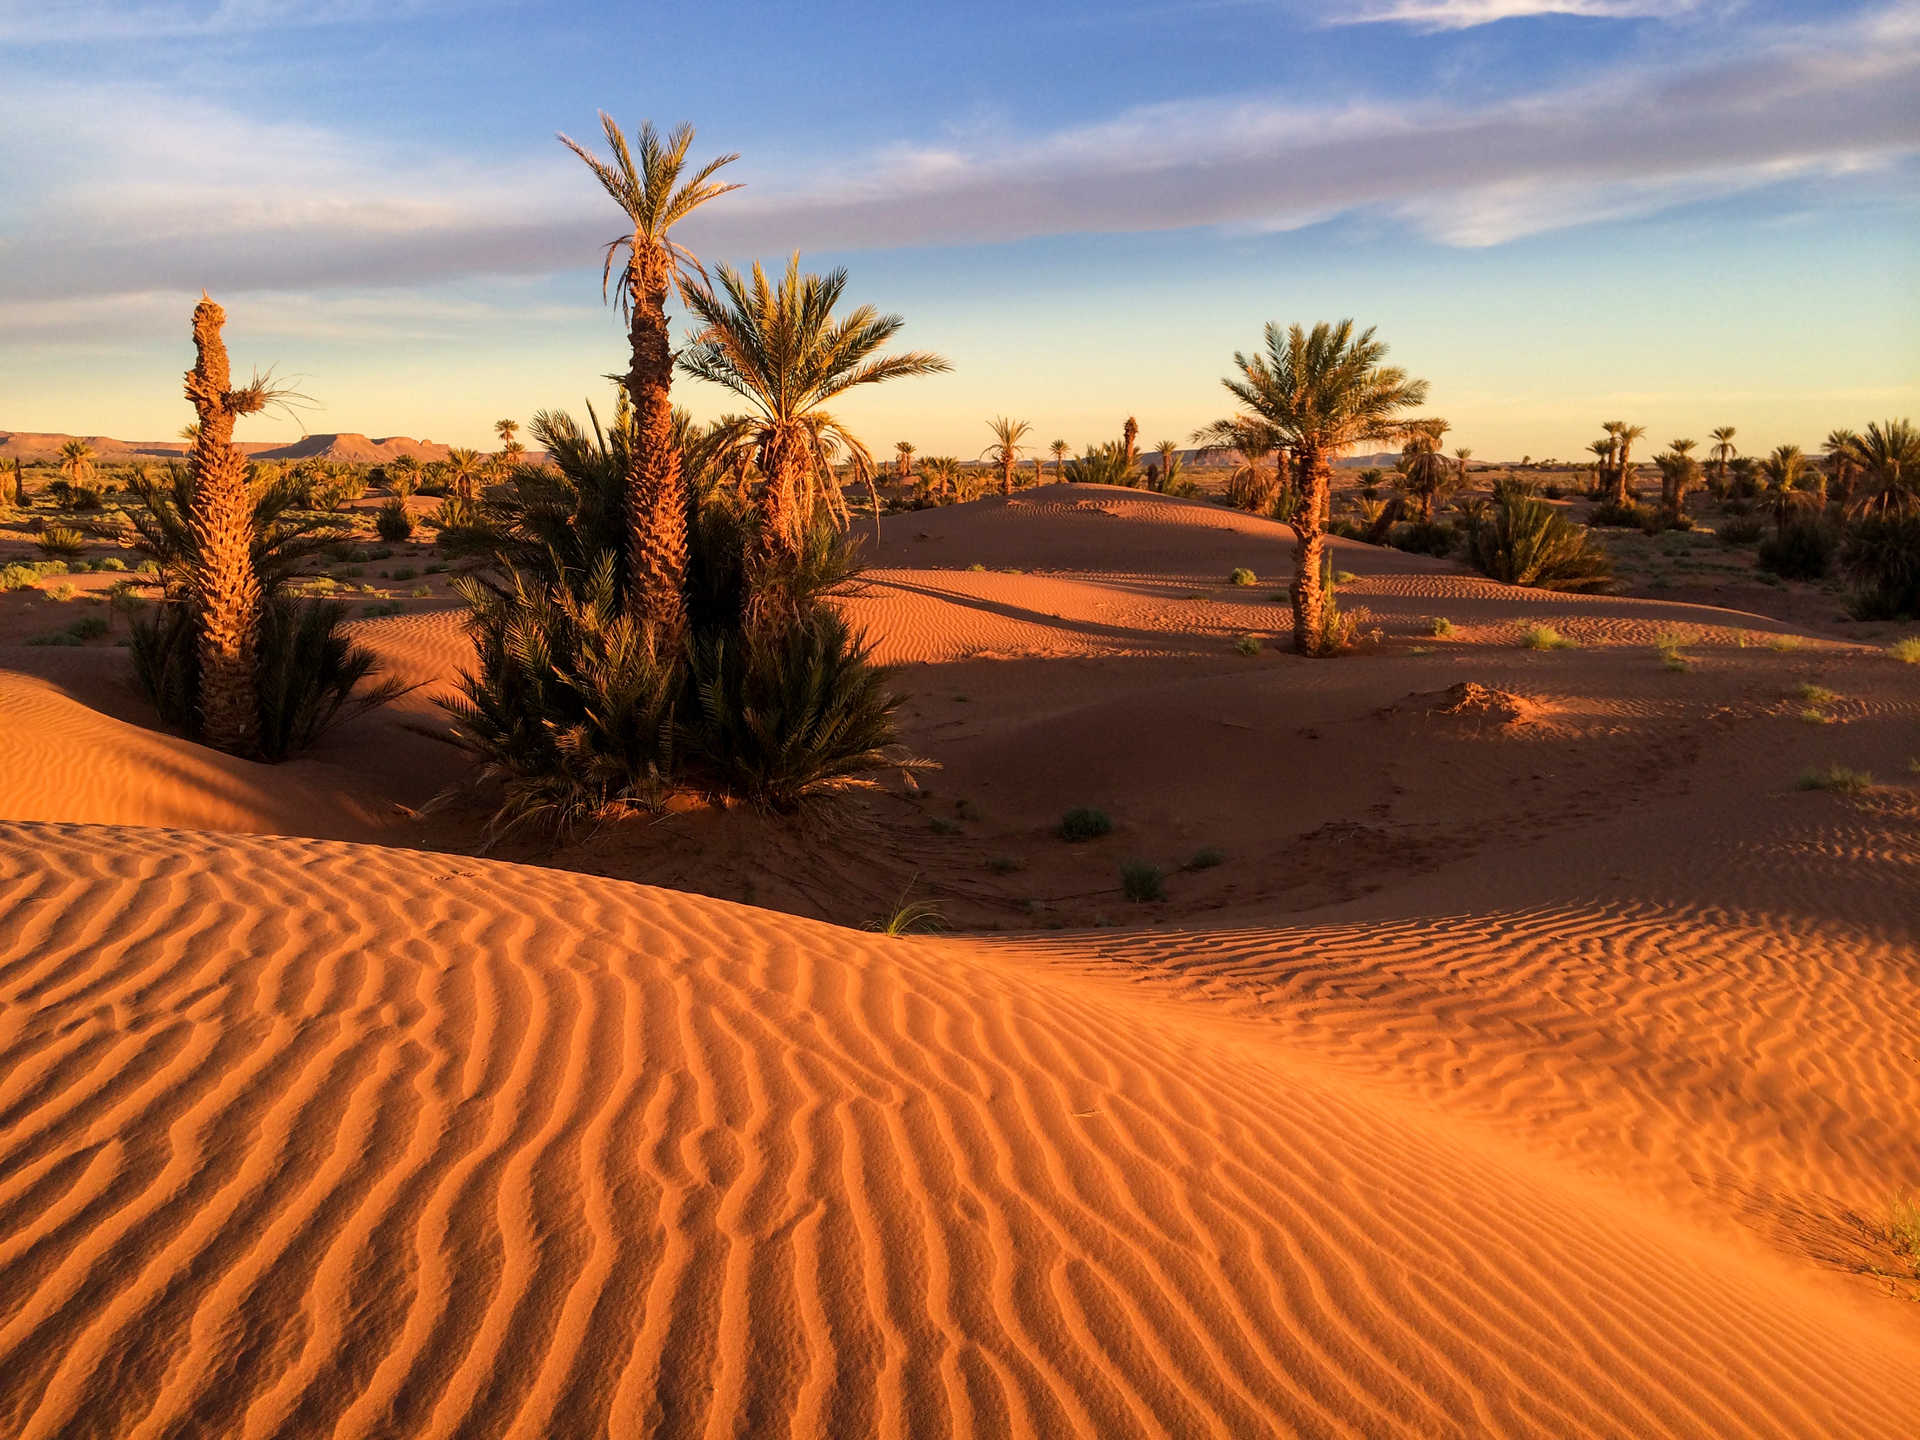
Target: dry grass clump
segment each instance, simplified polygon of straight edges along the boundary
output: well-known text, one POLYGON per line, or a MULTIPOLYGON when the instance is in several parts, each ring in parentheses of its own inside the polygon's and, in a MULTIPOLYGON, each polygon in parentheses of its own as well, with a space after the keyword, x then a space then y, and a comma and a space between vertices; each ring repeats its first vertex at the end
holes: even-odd
POLYGON ((1822 768, 1805 772, 1797 783, 1797 788, 1806 791, 1822 791, 1846 795, 1857 795, 1863 793, 1872 786, 1873 780, 1869 772, 1849 768, 1834 762, 1822 768))
POLYGON ((1249 587, 1255 584, 1257 579, 1255 572, 1245 567, 1236 567, 1230 571, 1225 581, 1228 585, 1238 587, 1249 587))
POLYGON ((1655 649, 1665 668, 1671 671, 1686 671, 1691 663, 1682 652, 1683 648, 1692 643, 1697 638, 1688 632, 1668 631, 1656 636, 1655 649))
POLYGON ((1519 644, 1525 648, 1538 651, 1576 648, 1576 642, 1563 636, 1553 627, 1542 624, 1531 624, 1522 627, 1519 633, 1519 644))
POLYGON ((1890 657, 1903 663, 1920 665, 1920 635, 1903 637, 1889 646, 1887 652, 1890 657))
POLYGON ((1794 697, 1803 703, 1812 706, 1827 706, 1836 702, 1841 698, 1838 692, 1813 682, 1803 682, 1794 690, 1794 697))
POLYGON ((1431 619, 1428 632, 1435 638, 1447 638, 1454 634, 1456 628, 1451 620, 1445 617, 1436 616, 1431 619))
POLYGON ((1259 637, 1251 634, 1247 634, 1239 637, 1234 644, 1235 651, 1240 655, 1250 657, 1259 655, 1262 650, 1262 642, 1259 637))

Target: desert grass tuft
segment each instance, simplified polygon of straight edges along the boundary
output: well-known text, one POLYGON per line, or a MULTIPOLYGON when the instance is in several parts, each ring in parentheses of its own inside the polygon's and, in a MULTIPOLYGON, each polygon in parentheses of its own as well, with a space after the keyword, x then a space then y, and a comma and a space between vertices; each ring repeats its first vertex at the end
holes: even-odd
POLYGON ((1887 652, 1890 657, 1902 663, 1920 665, 1920 635, 1903 637, 1889 646, 1887 652))
POLYGON ((1795 687, 1794 698, 1809 706, 1819 707, 1831 705, 1841 698, 1837 692, 1813 682, 1804 682, 1795 687))
POLYGON ((1120 874, 1122 891, 1128 900, 1135 903, 1157 902, 1166 899, 1163 873, 1159 868, 1148 863, 1137 861, 1131 861, 1121 865, 1120 874))
POLYGON ((1524 648, 1539 651, 1575 648, 1576 642, 1564 637, 1553 627, 1542 624, 1531 624, 1522 627, 1519 633, 1519 644, 1524 648))
POLYGON ((944 917, 938 905, 928 900, 915 900, 910 898, 911 882, 893 910, 869 926, 872 931, 891 937, 898 937, 918 933, 929 933, 945 928, 944 917))
POLYGON ((1256 583, 1257 578, 1253 570, 1243 567, 1236 567, 1229 572, 1226 581, 1228 585, 1238 587, 1250 587, 1256 583))
POLYGON ((1250 657, 1259 655, 1263 647, 1259 637, 1251 634, 1247 634, 1239 637, 1234 643, 1234 649, 1240 655, 1250 657))
POLYGON ((1822 768, 1805 772, 1797 782, 1797 788, 1806 791, 1822 791, 1846 795, 1858 795, 1870 788, 1873 783, 1871 773, 1832 763, 1822 768))
POLYGON ((1213 847, 1204 847, 1195 853, 1186 863, 1185 869, 1198 870, 1213 868, 1223 864, 1226 857, 1220 849, 1213 847))
POLYGON ((1444 638, 1452 636, 1455 632, 1456 628, 1452 621, 1446 617, 1436 616, 1431 619, 1429 626, 1429 634, 1437 638, 1444 638))

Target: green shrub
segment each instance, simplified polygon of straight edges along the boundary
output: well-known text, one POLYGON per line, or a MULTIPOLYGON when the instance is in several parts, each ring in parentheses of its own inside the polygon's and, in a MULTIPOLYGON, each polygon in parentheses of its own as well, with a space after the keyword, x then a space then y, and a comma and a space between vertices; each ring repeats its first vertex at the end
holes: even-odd
POLYGON ((1120 871, 1121 887, 1125 896, 1130 902, 1139 903, 1158 902, 1166 898, 1163 874, 1159 868, 1145 862, 1133 861, 1122 865, 1120 871))
POLYGON ((1436 638, 1445 638, 1454 634, 1456 628, 1451 620, 1445 617, 1433 617, 1430 622, 1429 633, 1436 638))
POLYGON ((1258 636, 1247 634, 1239 637, 1234 643, 1234 649, 1240 655, 1250 657, 1259 655, 1262 650, 1262 642, 1258 636))
POLYGON ((1825 791, 1856 796, 1872 786, 1871 773, 1855 770, 1833 763, 1823 768, 1804 773, 1797 783, 1797 789, 1825 791))
POLYGON ((1522 627, 1519 633, 1519 643, 1525 648, 1533 650, 1554 650, 1574 648, 1575 642, 1562 636, 1553 627, 1542 624, 1531 624, 1522 627))
POLYGON ((1841 698, 1838 692, 1813 682, 1803 682, 1795 688, 1794 697, 1805 704, 1816 706, 1825 706, 1833 704, 1841 698))
POLYGON ((1022 862, 1014 857, 1006 855, 1001 855, 990 858, 986 863, 986 867, 992 874, 1003 875, 1016 872, 1024 868, 1022 862))
POLYGON ((1196 852, 1188 861, 1185 868, 1189 870, 1199 870, 1217 867, 1225 861, 1225 854, 1215 847, 1204 847, 1196 852))
POLYGON ((1453 555, 1459 534, 1452 525, 1443 521, 1430 522, 1413 522, 1394 527, 1388 536, 1388 544, 1405 552, 1444 558, 1453 555))
POLYGON ((1715 536, 1724 543, 1732 545, 1749 545, 1757 543, 1764 536, 1766 527, 1758 518, 1744 515, 1723 520, 1715 529, 1715 536))
POLYGON ((396 496, 382 503, 376 511, 374 519, 375 529, 381 539, 391 542, 404 542, 412 536, 415 523, 404 501, 396 496))
POLYGON ((1056 830, 1060 838, 1071 843, 1081 843, 1102 837, 1110 833, 1113 827, 1110 818, 1099 809, 1088 807, 1077 807, 1066 812, 1056 830))
POLYGON ((92 615, 78 620, 68 627, 68 632, 77 639, 83 641, 102 638, 107 635, 109 628, 108 620, 104 616, 92 615))
POLYGON ((1853 613, 1861 619, 1920 618, 1920 512, 1875 514, 1856 520, 1849 526, 1839 562, 1854 586, 1853 613))
POLYGON ((1823 578, 1830 572, 1838 547, 1838 538, 1831 527, 1819 519, 1791 521, 1761 543, 1757 552, 1757 567, 1785 579, 1814 580, 1823 578))
POLYGON ((86 537, 78 530, 63 526, 49 526, 37 537, 36 546, 47 556, 70 558, 81 555, 86 547, 86 537))
POLYGON ((1659 528, 1659 517, 1653 509, 1630 502, 1622 504, 1610 498, 1595 506, 1588 516, 1587 525, 1595 527, 1624 528, 1636 528, 1650 533, 1659 528))
POLYGON ((1471 564, 1492 578, 1508 583, 1564 592, 1593 592, 1606 586, 1613 571, 1607 555, 1594 544, 1588 532, 1539 499, 1505 491, 1487 511, 1470 518, 1466 551, 1471 564))
POLYGON ((1256 575, 1252 570, 1244 567, 1236 567, 1230 571, 1225 582, 1230 586, 1241 587, 1253 586, 1256 582, 1256 575))

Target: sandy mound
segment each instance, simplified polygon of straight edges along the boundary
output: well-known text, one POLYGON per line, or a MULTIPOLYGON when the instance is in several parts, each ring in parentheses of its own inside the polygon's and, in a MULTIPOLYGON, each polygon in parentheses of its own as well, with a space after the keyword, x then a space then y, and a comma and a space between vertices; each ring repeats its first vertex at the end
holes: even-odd
POLYGON ((937 1434, 1909 1435, 1920 1346, 1771 1255, 1678 1220, 1592 1173, 1566 1170, 1317 1053, 1071 960, 1045 962, 972 944, 881 940, 683 896, 548 872, 320 842, 26 826, 0 829, 0 1424, 24 1436, 243 1432, 262 1435, 937 1434))
POLYGON ((82 704, 48 682, 0 669, 0 734, 6 737, 0 789, 0 820, 45 820, 371 839, 379 836, 392 818, 345 773, 306 761, 273 767, 236 759, 176 737, 114 719, 82 704))

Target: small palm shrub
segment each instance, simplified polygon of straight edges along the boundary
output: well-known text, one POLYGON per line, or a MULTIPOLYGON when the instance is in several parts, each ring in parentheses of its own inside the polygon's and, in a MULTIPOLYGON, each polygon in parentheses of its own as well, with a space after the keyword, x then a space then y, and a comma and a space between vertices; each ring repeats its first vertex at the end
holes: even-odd
POLYGON ((1611 563, 1584 529, 1574 524, 1544 502, 1521 493, 1502 492, 1487 511, 1469 521, 1467 551, 1469 561, 1482 572, 1505 583, 1576 593, 1600 590, 1611 580, 1611 563))
POLYGON ((1801 519, 1788 522, 1760 544, 1757 554, 1757 568, 1785 579, 1814 580, 1824 578, 1831 570, 1838 548, 1838 538, 1831 526, 1819 519, 1801 519))
POLYGON ((1848 530, 1840 558, 1841 566, 1854 585, 1853 612, 1861 619, 1920 618, 1920 513, 1912 512, 1871 515, 1855 520, 1848 530))
POLYGON ((1112 832, 1112 822, 1104 812, 1092 807, 1075 807, 1064 814, 1057 831, 1060 838, 1071 843, 1081 843, 1102 837, 1112 832))
POLYGON ((99 510, 103 507, 105 493, 102 487, 89 483, 62 479, 51 482, 47 488, 49 496, 59 509, 71 512, 82 512, 99 510))
POLYGON ((65 526, 49 526, 37 537, 36 545, 46 556, 71 558, 82 554, 86 547, 86 537, 79 531, 65 526))
POLYGON ((1135 903, 1146 903, 1164 900, 1166 896, 1163 873, 1159 868, 1145 862, 1133 861, 1122 865, 1120 872, 1122 891, 1128 901, 1135 903))
POLYGON ((1459 534, 1452 525, 1444 521, 1417 521, 1393 527, 1387 538, 1390 545, 1405 552, 1445 558, 1453 554, 1459 534))
POLYGON ((375 516, 375 530, 381 540, 393 543, 403 542, 411 538, 415 523, 402 497, 394 496, 385 501, 377 510, 375 516))
POLYGON ((1072 483, 1138 486, 1141 478, 1137 465, 1120 442, 1107 442, 1098 446, 1088 448, 1080 457, 1066 461, 1064 468, 1065 479, 1072 483))

